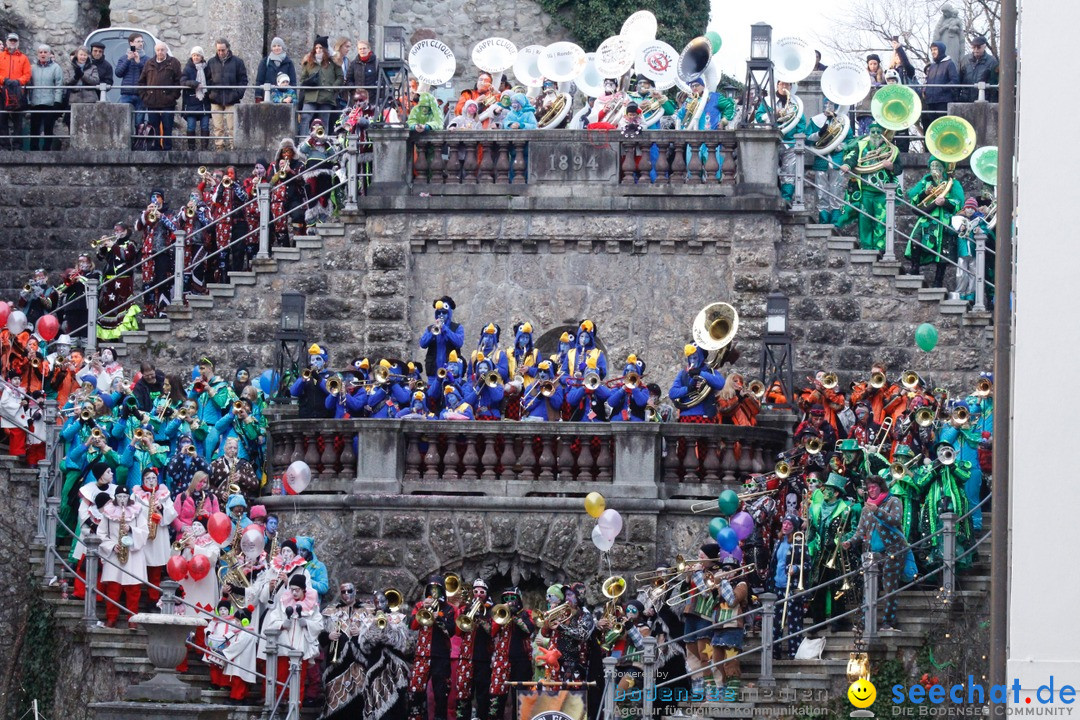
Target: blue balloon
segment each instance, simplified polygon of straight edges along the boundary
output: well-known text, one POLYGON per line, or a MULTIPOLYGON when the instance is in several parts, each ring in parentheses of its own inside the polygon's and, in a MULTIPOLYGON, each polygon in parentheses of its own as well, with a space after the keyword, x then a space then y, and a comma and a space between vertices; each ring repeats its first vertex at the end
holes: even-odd
POLYGON ((739 540, 735 530, 729 527, 725 527, 718 532, 716 536, 716 541, 722 550, 729 553, 733 553, 738 546, 739 540))
POLYGON ((196 380, 200 377, 200 373, 199 366, 195 365, 192 370, 191 376, 192 380, 196 380))
POLYGON ((280 376, 272 369, 266 369, 258 378, 258 383, 259 387, 264 394, 268 396, 273 396, 277 391, 280 380, 280 376))

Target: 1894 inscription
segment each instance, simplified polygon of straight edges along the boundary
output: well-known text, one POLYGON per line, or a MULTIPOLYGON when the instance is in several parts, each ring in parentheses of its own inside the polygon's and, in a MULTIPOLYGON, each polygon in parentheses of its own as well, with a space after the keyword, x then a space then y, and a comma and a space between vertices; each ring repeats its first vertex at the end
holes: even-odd
POLYGON ((529 144, 529 174, 530 182, 579 182, 612 181, 617 177, 618 157, 616 145, 593 145, 585 143, 571 145, 562 143, 537 141, 529 144))

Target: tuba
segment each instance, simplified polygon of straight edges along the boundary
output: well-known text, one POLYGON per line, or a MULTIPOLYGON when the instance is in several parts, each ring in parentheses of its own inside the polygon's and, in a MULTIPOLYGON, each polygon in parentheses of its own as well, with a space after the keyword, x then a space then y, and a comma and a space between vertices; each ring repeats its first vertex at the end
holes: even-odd
POLYGON ((894 131, 902 131, 918 122, 922 110, 920 98, 914 90, 906 86, 897 84, 883 86, 876 91, 871 101, 871 113, 874 119, 887 130, 894 131))
MULTIPOLYGON (((714 356, 707 362, 708 368, 716 370, 720 365, 728 347, 738 332, 739 318, 738 313, 732 305, 722 302, 717 302, 704 307, 696 316, 692 326, 692 333, 695 343, 707 352, 712 352, 714 356)), ((701 404, 712 391, 704 382, 700 381, 690 395, 675 401, 676 407, 686 409, 701 404)))

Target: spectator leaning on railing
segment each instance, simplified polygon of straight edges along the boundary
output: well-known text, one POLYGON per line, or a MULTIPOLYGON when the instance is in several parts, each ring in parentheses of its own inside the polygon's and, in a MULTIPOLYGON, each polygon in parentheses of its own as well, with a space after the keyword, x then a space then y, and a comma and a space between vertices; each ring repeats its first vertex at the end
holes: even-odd
POLYGON ((931 61, 926 70, 926 87, 922 88, 923 102, 923 113, 922 122, 924 129, 935 119, 947 113, 948 103, 956 101, 955 88, 944 86, 955 85, 959 82, 959 75, 955 62, 947 55, 945 45, 939 41, 931 44, 931 61))
POLYGON ((235 117, 230 108, 242 102, 248 83, 248 75, 243 61, 231 53, 231 47, 227 38, 219 38, 215 43, 216 55, 208 60, 206 69, 211 107, 213 114, 211 120, 213 135, 216 139, 215 146, 217 150, 232 149, 234 145, 235 129, 235 117))
POLYGON ((111 86, 114 81, 114 75, 113 66, 104 58, 105 46, 101 41, 96 41, 91 44, 89 52, 91 60, 97 69, 98 82, 111 86))
POLYGON ((341 68, 333 62, 327 49, 328 41, 327 36, 317 36, 312 49, 304 58, 301 64, 301 74, 300 78, 302 118, 300 132, 302 136, 309 133, 311 121, 316 117, 321 118, 328 133, 332 131, 331 112, 337 110, 336 91, 331 88, 342 86, 343 78, 341 68))
POLYGON ((7 35, 4 51, 0 55, 0 149, 17 149, 17 141, 14 137, 22 136, 24 110, 26 102, 26 86, 30 83, 32 74, 30 62, 26 55, 19 50, 19 37, 15 32, 7 35))
MULTIPOLYGON (((960 70, 960 81, 962 85, 973 85, 980 82, 991 84, 998 84, 998 60, 987 52, 987 39, 981 35, 973 38, 970 42, 970 53, 963 58, 960 70)), ((978 92, 976 88, 970 87, 965 87, 960 89, 961 101, 970 102, 977 100, 978 92)), ((997 102, 997 91, 987 91, 986 99, 991 102, 997 102)))
POLYGON ((31 84, 29 94, 31 137, 30 150, 59 150, 59 144, 53 137, 53 130, 60 114, 63 97, 64 76, 59 64, 54 62, 51 47, 45 44, 39 44, 36 53, 37 58, 31 69, 31 84))
POLYGON ((81 103, 94 103, 99 101, 100 96, 97 86, 102 80, 100 74, 101 65, 94 63, 91 54, 86 47, 80 47, 71 55, 71 79, 67 84, 71 86, 68 98, 70 104, 81 103))
POLYGON ((182 81, 182 71, 179 61, 170 55, 167 44, 159 41, 155 46, 155 57, 146 63, 138 83, 142 100, 148 112, 148 121, 152 127, 153 147, 157 149, 171 150, 174 115, 182 81))
POLYGON ((136 31, 128 36, 129 50, 118 61, 115 68, 115 76, 120 82, 121 87, 120 102, 126 103, 132 106, 136 112, 134 119, 136 127, 146 122, 145 108, 136 88, 147 60, 147 56, 143 52, 144 41, 142 35, 136 31))
POLYGON ((208 149, 211 104, 208 96, 205 55, 202 47, 196 46, 191 49, 190 57, 183 71, 182 84, 187 87, 182 94, 182 108, 187 125, 187 150, 198 149, 208 149), (200 140, 195 141, 197 127, 200 140))
POLYGON ((271 42, 271 52, 260 64, 257 72, 256 85, 260 86, 260 90, 256 95, 256 101, 260 102, 263 98, 261 87, 265 84, 277 85, 277 76, 283 73, 287 75, 290 85, 295 86, 297 81, 296 69, 292 60, 287 54, 284 42, 280 37, 274 37, 271 42))

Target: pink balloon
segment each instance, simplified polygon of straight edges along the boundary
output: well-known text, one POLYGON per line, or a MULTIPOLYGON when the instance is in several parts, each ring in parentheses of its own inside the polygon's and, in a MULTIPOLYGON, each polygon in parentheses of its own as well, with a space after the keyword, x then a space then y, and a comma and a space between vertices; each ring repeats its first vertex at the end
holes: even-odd
POLYGON ((753 534, 754 528, 754 522, 752 517, 746 511, 740 511, 732 516, 729 521, 729 525, 735 532, 740 541, 745 540, 753 534))
POLYGON ((596 524, 604 534, 604 536, 612 540, 621 532, 623 525, 623 521, 620 514, 615 509, 607 509, 601 515, 596 524))
POLYGON ((737 546, 733 552, 729 553, 725 551, 721 550, 719 558, 722 562, 726 558, 732 558, 741 565, 743 562, 743 550, 741 546, 737 546))
POLYGON ((5 301, 0 301, 0 327, 5 326, 9 315, 11 311, 11 305, 5 301))
POLYGON ((50 342, 57 337, 59 329, 59 321, 53 314, 46 314, 39 318, 36 324, 36 331, 46 342, 50 342))

